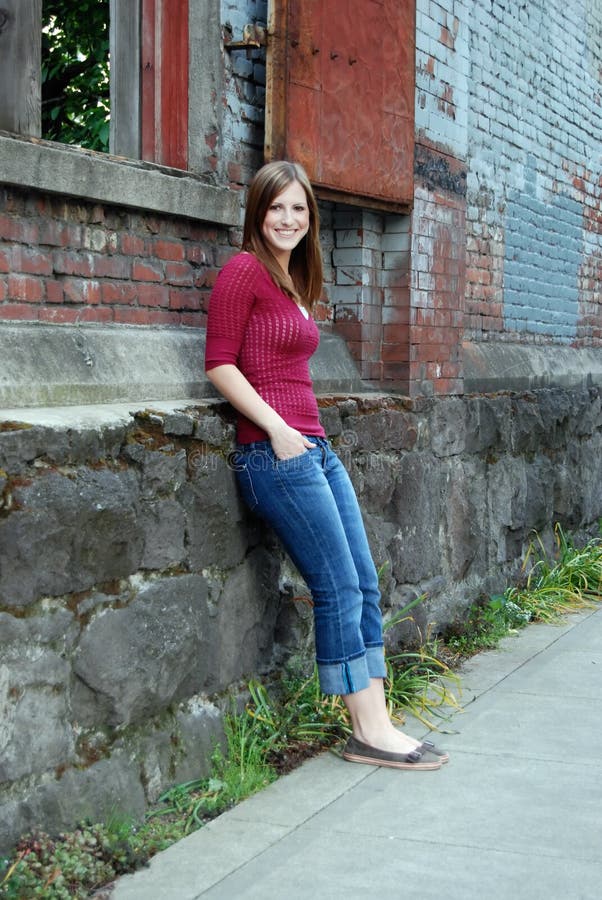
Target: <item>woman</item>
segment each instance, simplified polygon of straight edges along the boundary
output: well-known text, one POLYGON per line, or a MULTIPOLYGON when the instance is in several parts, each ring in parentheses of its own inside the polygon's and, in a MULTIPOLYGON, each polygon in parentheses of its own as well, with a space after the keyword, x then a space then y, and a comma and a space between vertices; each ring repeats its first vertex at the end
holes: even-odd
POLYGON ((321 689, 326 693, 341 695, 350 714, 353 733, 342 754, 351 761, 409 769, 438 769, 448 756, 429 742, 422 743, 397 730, 388 717, 384 692, 385 663, 378 581, 356 496, 346 471, 326 440, 309 374, 309 359, 319 343, 319 331, 310 314, 322 291, 322 267, 317 204, 305 172, 298 164, 273 161, 259 170, 249 187, 243 236, 243 250, 227 263, 218 276, 210 301, 205 366, 209 379, 238 412, 236 474, 245 503, 273 527, 313 594, 316 654, 321 689))

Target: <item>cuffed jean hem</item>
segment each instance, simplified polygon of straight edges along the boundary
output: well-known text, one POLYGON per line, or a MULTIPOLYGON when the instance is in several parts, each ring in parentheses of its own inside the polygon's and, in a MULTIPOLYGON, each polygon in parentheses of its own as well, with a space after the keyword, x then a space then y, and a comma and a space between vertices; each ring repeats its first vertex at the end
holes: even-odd
POLYGON ((321 691, 326 694, 344 695, 357 692, 369 688, 370 678, 384 678, 386 674, 383 646, 366 647, 366 653, 349 660, 333 663, 322 663, 318 661, 317 666, 321 691))

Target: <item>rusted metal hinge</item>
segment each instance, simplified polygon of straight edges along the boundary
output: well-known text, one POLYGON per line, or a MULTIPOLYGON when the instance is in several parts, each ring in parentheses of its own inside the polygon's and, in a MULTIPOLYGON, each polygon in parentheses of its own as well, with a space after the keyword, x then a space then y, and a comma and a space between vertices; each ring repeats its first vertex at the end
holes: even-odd
POLYGON ((263 26, 255 24, 246 24, 243 29, 243 35, 242 40, 238 41, 228 40, 228 32, 226 32, 224 39, 224 48, 229 51, 234 50, 250 50, 259 48, 267 45, 267 29, 263 26))

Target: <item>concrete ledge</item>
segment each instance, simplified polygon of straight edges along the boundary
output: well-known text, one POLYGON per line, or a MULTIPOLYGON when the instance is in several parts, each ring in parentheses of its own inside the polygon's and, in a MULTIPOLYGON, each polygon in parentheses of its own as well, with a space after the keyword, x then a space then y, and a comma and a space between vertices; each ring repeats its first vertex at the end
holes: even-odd
POLYGON ((464 373, 464 393, 488 393, 502 391, 521 391, 552 387, 581 388, 602 384, 602 348, 576 348, 560 345, 540 346, 495 342, 466 342, 463 347, 464 373))
POLYGON ((196 220, 231 226, 239 225, 241 219, 240 196, 235 192, 203 183, 193 174, 148 163, 32 139, 27 139, 0 133, 0 182, 105 203, 189 218, 196 220))
MULTIPOLYGON (((216 396, 215 390, 205 376, 203 367, 205 332, 190 328, 157 328, 140 326, 72 325, 51 325, 40 323, 0 323, 0 408, 65 406, 133 402, 193 400, 216 396)), ((365 389, 343 338, 324 330, 318 351, 312 361, 312 375, 316 392, 357 392, 365 389)))

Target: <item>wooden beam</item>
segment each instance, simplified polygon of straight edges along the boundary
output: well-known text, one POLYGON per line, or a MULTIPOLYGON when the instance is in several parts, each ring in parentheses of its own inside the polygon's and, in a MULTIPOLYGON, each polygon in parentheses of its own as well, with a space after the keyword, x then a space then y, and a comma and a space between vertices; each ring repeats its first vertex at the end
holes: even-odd
POLYGON ((140 81, 141 42, 140 27, 140 0, 125 3, 121 0, 110 0, 110 59, 111 63, 110 86, 110 153, 133 158, 141 158, 140 92, 141 88, 140 81))
POLYGON ((41 136, 41 50, 42 0, 0 0, 0 129, 22 135, 37 137, 41 136))

